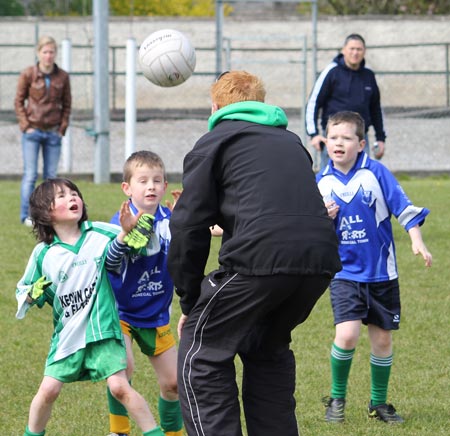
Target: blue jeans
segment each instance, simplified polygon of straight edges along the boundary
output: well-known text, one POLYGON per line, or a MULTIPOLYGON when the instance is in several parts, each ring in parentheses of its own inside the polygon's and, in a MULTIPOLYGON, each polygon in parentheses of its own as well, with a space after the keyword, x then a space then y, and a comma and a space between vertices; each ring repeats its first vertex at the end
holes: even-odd
POLYGON ((38 175, 38 160, 40 147, 42 146, 43 162, 43 179, 56 177, 61 150, 61 137, 58 132, 35 129, 32 133, 23 133, 22 138, 22 146, 24 170, 21 187, 21 195, 20 218, 22 223, 29 215, 29 199, 35 187, 38 175))

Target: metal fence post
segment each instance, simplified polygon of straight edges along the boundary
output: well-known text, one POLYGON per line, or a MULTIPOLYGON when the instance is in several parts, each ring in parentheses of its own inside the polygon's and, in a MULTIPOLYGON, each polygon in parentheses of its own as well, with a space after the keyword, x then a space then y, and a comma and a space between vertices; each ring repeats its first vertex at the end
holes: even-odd
MULTIPOLYGON (((62 168, 65 173, 72 173, 72 139, 70 123, 69 121, 69 125, 66 130, 65 135, 62 139, 62 168)), ((61 66, 66 72, 70 73, 72 69, 71 62, 72 48, 70 39, 66 38, 62 42, 62 61, 61 66)))

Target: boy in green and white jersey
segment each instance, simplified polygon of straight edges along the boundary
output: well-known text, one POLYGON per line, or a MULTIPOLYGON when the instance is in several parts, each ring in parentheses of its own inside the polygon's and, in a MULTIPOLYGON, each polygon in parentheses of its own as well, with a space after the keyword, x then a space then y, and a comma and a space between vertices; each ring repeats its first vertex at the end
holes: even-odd
POLYGON ((117 237, 121 242, 134 229, 139 217, 133 216, 125 205, 122 209, 123 228, 102 223, 88 221, 85 204, 78 187, 69 180, 59 178, 47 180, 37 187, 30 198, 30 214, 33 221, 33 230, 39 242, 33 251, 23 276, 17 285, 16 296, 18 303, 17 318, 22 319, 33 304, 42 307, 47 303, 52 306, 54 328, 43 379, 30 407, 28 423, 24 436, 43 436, 53 405, 65 383, 86 380, 96 381, 106 379, 109 388, 113 394, 126 408, 145 436, 163 436, 164 434, 157 425, 143 397, 130 386, 125 373, 126 355, 114 296, 104 268, 105 252, 111 240, 117 237))

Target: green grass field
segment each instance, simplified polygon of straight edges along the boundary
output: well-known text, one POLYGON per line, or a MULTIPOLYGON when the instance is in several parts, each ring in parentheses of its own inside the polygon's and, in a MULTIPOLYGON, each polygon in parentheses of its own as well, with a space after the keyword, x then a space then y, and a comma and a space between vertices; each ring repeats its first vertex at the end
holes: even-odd
MULTIPOLYGON (((369 368, 369 346, 365 329, 356 352, 350 378, 345 425, 331 425, 323 422, 324 409, 320 399, 329 393, 329 352, 334 333, 331 310, 327 294, 321 299, 308 320, 294 332, 292 347, 297 357, 297 409, 300 432, 304 436, 400 435, 405 436, 432 435, 447 435, 450 421, 450 343, 447 337, 449 327, 450 299, 449 291, 450 271, 448 257, 450 250, 450 224, 447 218, 450 186, 450 178, 433 178, 417 179, 401 178, 402 186, 416 205, 429 207, 432 211, 422 230, 425 242, 434 256, 433 268, 425 269, 422 259, 412 256, 408 234, 395 222, 402 301, 402 320, 400 330, 394 334, 394 365, 392 371, 389 398, 406 421, 404 425, 392 427, 380 422, 369 421, 365 414, 370 391, 369 368)), ((40 383, 52 328, 51 312, 49 307, 31 310, 23 321, 16 320, 15 286, 22 274, 35 241, 29 229, 19 224, 19 182, 0 181, 0 199, 2 210, 0 242, 1 258, 1 278, 0 305, 5 309, 0 321, 2 340, 0 356, 1 374, 0 387, 2 406, 0 411, 1 433, 8 436, 22 435, 27 419, 30 403, 40 383)), ((48 436, 102 436, 108 434, 108 415, 104 381, 96 384, 86 382, 66 385, 56 403, 47 431, 48 436)), ((119 184, 96 185, 86 181, 77 181, 87 204, 90 219, 108 221, 124 199, 119 184)), ((133 384, 147 399, 155 413, 158 388, 150 366, 137 351, 136 371, 133 384)), ((208 269, 215 267, 220 238, 214 238, 208 269)), ((173 312, 174 324, 178 318, 179 307, 175 296, 173 312)), ((133 436, 141 433, 134 427, 133 436)))

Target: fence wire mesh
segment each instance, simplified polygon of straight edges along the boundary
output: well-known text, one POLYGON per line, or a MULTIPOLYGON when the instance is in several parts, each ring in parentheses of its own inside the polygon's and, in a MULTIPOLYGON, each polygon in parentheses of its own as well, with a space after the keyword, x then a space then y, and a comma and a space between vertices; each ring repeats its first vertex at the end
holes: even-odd
MULTIPOLYGON (((450 134, 450 118, 449 95, 450 90, 449 53, 450 42, 403 43, 367 46, 366 62, 375 71, 380 89, 388 134, 386 155, 382 160, 394 172, 449 172, 450 161, 447 157, 450 134)), ((139 73, 136 84, 137 106, 136 149, 151 148, 165 158, 168 173, 181 174, 183 156, 206 130, 210 104, 208 90, 215 76, 215 47, 210 35, 197 38, 203 42, 196 45, 197 57, 196 73, 185 83, 175 88, 159 88, 151 84, 139 73)), ((308 48, 305 73, 301 64, 302 49, 296 37, 282 36, 278 30, 270 42, 270 31, 264 32, 264 39, 236 37, 239 33, 230 30, 230 51, 225 58, 232 68, 246 69, 262 76, 267 88, 267 102, 283 107, 289 114, 289 128, 299 134, 307 146, 309 141, 303 137, 303 123, 301 116, 304 94, 308 95, 313 85, 311 52, 308 48)), ((13 37, 3 25, 0 34, 0 135, 2 139, 3 158, 0 162, 0 176, 5 177, 19 177, 22 172, 20 136, 14 113, 14 99, 18 75, 22 69, 34 62, 36 53, 29 34, 28 43, 13 41, 13 37)), ((95 138, 90 135, 93 125, 93 51, 92 38, 88 36, 86 44, 72 43, 71 82, 73 98, 73 113, 71 121, 72 156, 62 157, 73 159, 72 174, 93 174, 95 138)), ((113 30, 109 54, 109 79, 111 118, 110 139, 111 173, 120 173, 124 158, 125 135, 124 130, 126 41, 120 44, 113 30)), ((60 42, 63 37, 74 38, 77 28, 88 35, 91 31, 85 22, 72 23, 69 32, 65 22, 53 24, 52 31, 60 42)), ((339 47, 319 47, 317 62, 319 72, 327 65, 338 51, 339 47)), ((171 22, 158 23, 158 27, 177 27, 189 33, 195 24, 183 21, 178 24, 171 22)), ((139 34, 147 34, 155 29, 155 22, 150 28, 142 22, 139 34)), ((242 23, 239 28, 251 31, 252 24, 242 23)), ((33 25, 21 23, 32 36, 33 25)), ((110 28, 115 29, 116 22, 110 28)))

